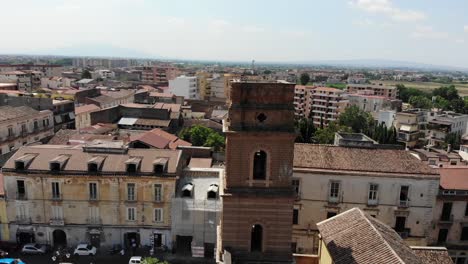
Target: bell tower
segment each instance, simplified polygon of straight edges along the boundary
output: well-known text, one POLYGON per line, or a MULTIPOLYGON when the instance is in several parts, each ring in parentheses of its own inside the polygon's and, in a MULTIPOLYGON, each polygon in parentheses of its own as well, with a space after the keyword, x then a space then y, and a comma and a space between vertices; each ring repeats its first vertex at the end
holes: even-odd
POLYGON ((294 197, 291 182, 293 163, 295 133, 294 128, 294 109, 293 104, 294 84, 286 83, 271 83, 233 82, 230 92, 229 113, 224 125, 226 136, 226 166, 224 183, 223 208, 221 227, 220 249, 229 252, 234 263, 292 263, 291 245, 293 205, 294 197))

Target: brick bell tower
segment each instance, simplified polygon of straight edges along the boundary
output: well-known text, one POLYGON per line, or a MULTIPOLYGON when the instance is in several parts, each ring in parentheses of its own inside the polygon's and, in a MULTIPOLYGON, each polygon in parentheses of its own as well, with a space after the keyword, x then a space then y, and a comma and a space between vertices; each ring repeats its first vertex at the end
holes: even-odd
POLYGON ((221 236, 219 249, 229 252, 233 263, 292 263, 291 247, 293 208, 294 197, 291 182, 295 138, 293 96, 294 98, 294 84, 284 83, 269 83, 233 82, 230 94, 228 119, 225 121, 224 128, 226 135, 226 167, 224 183, 223 208, 221 224, 221 236))

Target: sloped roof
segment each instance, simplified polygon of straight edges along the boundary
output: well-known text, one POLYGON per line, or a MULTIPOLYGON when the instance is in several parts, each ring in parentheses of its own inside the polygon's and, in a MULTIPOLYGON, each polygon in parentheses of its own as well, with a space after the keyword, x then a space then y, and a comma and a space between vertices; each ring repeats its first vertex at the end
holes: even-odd
POLYGON ((135 139, 131 141, 139 141, 156 148, 161 149, 168 148, 168 146, 170 142, 171 141, 167 139, 158 135, 151 133, 148 131, 149 132, 140 135, 135 139))
POLYGON ((153 163, 156 159, 163 158, 168 158, 168 164, 167 168, 168 173, 176 173, 181 155, 181 150, 155 149, 130 149, 125 153, 105 153, 85 152, 80 145, 73 146, 53 145, 40 145, 36 146, 23 146, 7 161, 3 168, 6 171, 15 169, 15 160, 27 154, 38 154, 30 163, 28 170, 49 171, 49 162, 59 156, 69 156, 68 160, 63 167, 63 171, 72 173, 75 172, 87 172, 87 161, 96 156, 106 156, 102 166, 102 172, 109 173, 126 173, 126 167, 125 162, 133 158, 137 158, 141 159, 140 168, 141 173, 153 173, 153 163))
POLYGON ((39 114, 39 111, 27 106, 11 107, 13 106, 0 106, 0 121, 4 121, 13 119, 18 118, 30 116, 35 116, 39 114))
POLYGON ((80 107, 75 107, 75 114, 80 114, 84 113, 97 111, 101 109, 97 106, 93 104, 86 104, 88 105, 78 106, 80 107))
POLYGON ((331 170, 354 171, 370 172, 391 173, 425 175, 438 175, 437 170, 432 168, 412 155, 407 151, 403 150, 385 149, 371 149, 342 147, 331 145, 301 144, 295 144, 294 153, 294 169, 303 168, 331 170))
POLYGON ((423 263, 434 264, 453 264, 453 262, 448 253, 447 249, 444 247, 411 247, 411 248, 415 254, 419 257, 420 257, 423 262, 423 263))
POLYGON ((420 259, 393 229, 357 208, 353 208, 336 216, 323 221, 317 224, 321 236, 335 264, 348 264, 353 263, 357 264, 384 263, 393 264, 391 263, 424 264, 420 259))
POLYGON ((454 167, 450 168, 441 168, 439 169, 440 173, 440 187, 447 190, 468 190, 468 167, 454 167))

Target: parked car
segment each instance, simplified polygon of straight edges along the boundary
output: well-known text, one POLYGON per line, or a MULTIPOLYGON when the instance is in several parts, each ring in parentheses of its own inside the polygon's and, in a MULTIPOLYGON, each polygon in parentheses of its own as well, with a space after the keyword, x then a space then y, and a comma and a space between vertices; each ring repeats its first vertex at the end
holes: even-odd
POLYGON ((84 255, 93 256, 95 255, 97 251, 96 247, 92 246, 93 245, 83 244, 79 244, 74 251, 74 255, 84 255))
POLYGON ((140 264, 142 261, 142 257, 140 256, 134 256, 130 258, 129 263, 130 264, 140 264))
POLYGON ((47 250, 46 246, 44 245, 29 243, 31 244, 25 244, 21 250, 21 253, 24 254, 45 254, 47 250))
POLYGON ((0 260, 0 264, 25 264, 21 259, 5 258, 1 259, 0 260))

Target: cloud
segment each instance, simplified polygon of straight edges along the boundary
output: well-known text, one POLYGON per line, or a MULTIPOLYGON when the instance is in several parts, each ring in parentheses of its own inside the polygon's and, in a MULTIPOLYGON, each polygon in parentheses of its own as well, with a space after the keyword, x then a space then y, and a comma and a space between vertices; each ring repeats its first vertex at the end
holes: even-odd
POLYGON ((468 33, 468 25, 465 25, 464 28, 464 32, 468 33))
POLYGON ((420 11, 414 10, 404 10, 394 6, 391 0, 350 0, 350 5, 369 13, 376 14, 384 15, 395 21, 406 22, 416 21, 420 21, 426 19, 426 14, 420 11))
POLYGON ((463 39, 458 39, 454 41, 457 42, 455 43, 461 44, 465 43, 465 40, 463 39))
POLYGON ((449 37, 449 35, 445 32, 443 32, 435 31, 432 27, 428 26, 418 26, 415 31, 411 34, 411 37, 417 39, 445 39, 449 37))

